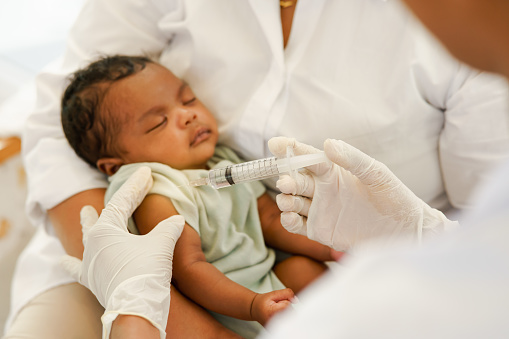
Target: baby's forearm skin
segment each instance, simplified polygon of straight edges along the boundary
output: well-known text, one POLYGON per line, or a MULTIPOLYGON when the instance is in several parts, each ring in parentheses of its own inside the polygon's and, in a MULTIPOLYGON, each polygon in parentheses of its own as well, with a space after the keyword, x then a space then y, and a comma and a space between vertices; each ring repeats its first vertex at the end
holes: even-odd
POLYGON ((218 313, 244 320, 253 320, 250 311, 252 303, 256 295, 256 293, 234 282, 228 278, 214 266, 206 261, 201 248, 201 242, 198 234, 190 226, 186 225, 178 242, 175 249, 173 272, 173 281, 176 287, 184 294, 205 308, 218 313))
MULTIPOLYGON (((284 301, 292 298, 294 292, 278 293, 272 292, 264 294, 259 303, 254 301, 256 293, 232 281, 214 266, 207 262, 201 246, 201 239, 198 233, 190 226, 186 224, 182 233, 176 245, 174 254, 172 284, 183 294, 193 301, 206 309, 242 320, 251 320, 258 321, 263 325, 274 313, 284 307, 284 301), (252 307, 256 307, 256 312, 251 313, 252 307)), ((141 234, 147 234, 159 222, 173 215, 178 214, 170 199, 160 195, 152 194, 147 196, 135 213, 135 221, 141 234)))

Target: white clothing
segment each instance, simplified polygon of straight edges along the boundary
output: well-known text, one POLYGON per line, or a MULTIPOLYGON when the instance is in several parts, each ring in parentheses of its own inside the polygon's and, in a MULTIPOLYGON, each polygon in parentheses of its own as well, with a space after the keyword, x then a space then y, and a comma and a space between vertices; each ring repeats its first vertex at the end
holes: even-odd
POLYGON ((492 185, 481 195, 488 198, 475 213, 464 217, 463 227, 416 248, 414 244, 395 246, 388 250, 374 246, 344 260, 343 270, 333 271, 299 296, 300 306, 272 320, 264 338, 389 338, 393 339, 414 338, 434 338, 438 339, 461 338, 473 339, 482 338, 509 338, 509 290, 509 248, 506 243, 509 238, 509 181, 507 177, 509 166, 505 166, 492 181, 492 185))
POLYGON ((53 233, 45 211, 80 191, 106 186, 106 179, 72 154, 60 126, 59 106, 66 75, 102 54, 138 54, 143 52, 160 57, 161 63, 188 82, 195 93, 218 119, 221 141, 249 160, 268 156, 267 139, 279 135, 295 137, 302 142, 321 148, 325 137, 344 140, 385 164, 423 200, 438 208, 448 206, 446 193, 454 207, 467 207, 471 186, 484 180, 489 169, 509 156, 509 137, 507 127, 507 86, 501 78, 472 70, 451 58, 398 1, 358 0, 298 0, 288 46, 283 50, 279 3, 272 0, 190 0, 88 0, 71 31, 66 54, 59 69, 38 76, 39 97, 36 112, 29 118, 24 138, 24 153, 28 177, 28 212, 34 224, 39 227, 38 241, 26 249, 16 272, 15 287, 27 278, 33 282, 29 289, 14 289, 11 314, 15 314, 26 301, 51 286, 72 280, 61 277, 58 265, 59 255, 65 253, 59 244, 43 265, 38 262, 39 249, 55 239, 42 232, 53 233))

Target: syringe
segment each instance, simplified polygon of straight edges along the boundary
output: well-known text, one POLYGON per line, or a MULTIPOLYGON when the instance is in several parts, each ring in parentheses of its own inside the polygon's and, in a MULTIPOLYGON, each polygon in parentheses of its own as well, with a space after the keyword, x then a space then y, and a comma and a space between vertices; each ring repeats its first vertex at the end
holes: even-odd
POLYGON ((214 169, 210 170, 207 177, 202 178, 190 181, 190 186, 197 187, 197 186, 208 185, 217 189, 230 186, 235 184, 264 179, 276 176, 285 173, 291 174, 301 168, 324 162, 328 160, 323 151, 318 153, 294 156, 288 154, 286 158, 279 158, 273 157, 256 160, 214 169))

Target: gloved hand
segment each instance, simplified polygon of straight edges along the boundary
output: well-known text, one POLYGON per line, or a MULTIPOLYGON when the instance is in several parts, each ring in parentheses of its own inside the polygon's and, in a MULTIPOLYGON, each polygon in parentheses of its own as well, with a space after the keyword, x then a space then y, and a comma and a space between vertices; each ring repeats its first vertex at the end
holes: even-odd
POLYGON ((127 226, 128 219, 143 199, 152 185, 151 170, 144 166, 135 172, 114 195, 99 217, 92 206, 83 207, 80 214, 83 233, 84 252, 82 261, 74 257, 66 256, 62 259, 62 265, 77 281, 91 290, 105 309, 105 312, 101 319, 103 323, 103 338, 109 338, 112 323, 119 314, 134 315, 145 318, 158 328, 164 339, 170 304, 170 287, 174 246, 182 231, 185 221, 182 216, 174 216, 159 223, 149 234, 141 236, 128 233, 127 226))
MULTIPOLYGON (((327 139, 324 144, 325 154, 332 162, 318 164, 307 168, 307 173, 298 173, 295 179, 286 175, 280 177, 276 186, 284 193, 277 196, 278 207, 282 210, 281 219, 282 225, 290 232, 302 234, 342 252, 365 240, 381 236, 394 237, 410 236, 419 241, 423 233, 428 234, 438 233, 447 228, 457 227, 457 223, 449 220, 439 211, 430 207, 412 192, 384 165, 353 147, 339 140, 327 139)), ((293 139, 282 137, 269 139, 269 149, 276 156, 285 157, 287 145, 293 147, 295 155, 319 152, 313 147, 300 143, 293 139)))

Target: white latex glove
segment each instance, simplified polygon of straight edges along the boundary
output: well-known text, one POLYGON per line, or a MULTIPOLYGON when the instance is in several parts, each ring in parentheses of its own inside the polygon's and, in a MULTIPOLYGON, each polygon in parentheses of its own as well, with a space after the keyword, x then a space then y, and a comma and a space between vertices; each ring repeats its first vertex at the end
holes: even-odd
MULTIPOLYGON (((329 139, 324 142, 324 152, 332 162, 310 166, 304 173, 299 173, 294 179, 287 175, 281 176, 276 185, 284 193, 277 196, 278 207, 282 210, 281 219, 282 225, 290 232, 306 235, 310 238, 341 251, 345 251, 365 240, 383 236, 390 238, 408 236, 420 241, 422 234, 438 233, 448 228, 457 226, 457 222, 450 221, 439 211, 432 208, 420 199, 403 184, 386 166, 344 142, 337 140, 329 139)), ((300 143, 293 139, 282 137, 269 139, 269 149, 276 156, 285 157, 287 145, 293 147, 295 155, 319 152, 314 147, 300 143)))
POLYGON ((83 207, 80 214, 83 233, 84 252, 82 261, 74 257, 66 256, 62 258, 62 265, 77 281, 91 290, 105 309, 105 312, 101 319, 103 324, 103 338, 109 338, 112 323, 119 314, 140 316, 151 322, 160 332, 164 339, 170 304, 170 287, 174 246, 182 231, 185 221, 182 216, 174 216, 159 223, 149 234, 142 236, 130 234, 127 229, 128 219, 143 199, 152 185, 151 170, 145 166, 135 172, 114 195, 99 217, 92 206, 83 207))

